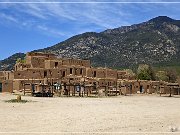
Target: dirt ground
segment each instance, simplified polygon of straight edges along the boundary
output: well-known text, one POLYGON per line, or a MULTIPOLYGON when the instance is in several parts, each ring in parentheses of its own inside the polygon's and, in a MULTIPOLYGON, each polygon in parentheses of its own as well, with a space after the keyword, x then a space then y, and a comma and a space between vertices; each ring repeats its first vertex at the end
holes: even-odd
POLYGON ((86 134, 153 134, 180 134, 180 97, 160 97, 157 95, 152 96, 144 95, 123 96, 102 98, 89 98, 61 97, 49 98, 33 97, 23 96, 22 99, 31 100, 31 102, 23 103, 7 103, 3 101, 15 98, 17 96, 8 94, 2 93, 0 95, 0 134, 86 134))

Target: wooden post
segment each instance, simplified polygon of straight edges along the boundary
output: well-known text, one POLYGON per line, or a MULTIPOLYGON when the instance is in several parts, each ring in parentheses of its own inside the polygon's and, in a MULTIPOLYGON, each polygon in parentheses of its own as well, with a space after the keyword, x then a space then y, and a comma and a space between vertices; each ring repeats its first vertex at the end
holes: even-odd
POLYGON ((170 93, 169 97, 171 97, 171 85, 170 88, 170 93))
POLYGON ((74 89, 73 96, 75 96, 75 93, 76 85, 74 85, 74 89))
POLYGON ((96 96, 98 96, 97 86, 96 88, 95 86, 96 92, 96 96))
POLYGON ((116 97, 117 95, 117 81, 116 83, 116 97))
POLYGON ((23 86, 24 86, 24 96, 25 94, 25 82, 23 86))
POLYGON ((23 83, 24 85, 23 84, 24 90, 24 96, 25 94, 25 77, 24 75, 24 79, 23 83))
MULTIPOLYGON (((85 90, 87 90, 87 98, 89 93, 88 94, 89 90, 89 88, 85 90)), ((86 86, 85 85, 85 87, 86 87, 86 86)))

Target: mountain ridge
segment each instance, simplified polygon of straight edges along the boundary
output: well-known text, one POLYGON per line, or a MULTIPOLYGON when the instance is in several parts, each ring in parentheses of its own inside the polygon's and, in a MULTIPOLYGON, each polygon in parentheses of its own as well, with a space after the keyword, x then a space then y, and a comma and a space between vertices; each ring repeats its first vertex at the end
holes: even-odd
MULTIPOLYGON (((89 59, 92 61, 92 66, 99 66, 103 67, 105 65, 112 68, 131 68, 138 65, 143 63, 155 65, 165 65, 178 64, 178 58, 180 58, 180 21, 164 16, 158 16, 160 17, 153 18, 148 21, 133 25, 129 26, 124 26, 117 28, 112 29, 108 29, 98 33, 96 32, 87 32, 82 34, 76 35, 66 40, 49 47, 42 49, 35 50, 32 52, 44 52, 53 53, 60 57, 74 58, 89 59)), ((3 66, 7 69, 12 69, 11 66, 3 66)), ((0 65, 3 65, 2 61, 0 61, 0 65)), ((0 67, 0 70, 2 70, 2 67, 0 67)), ((7 64, 7 60, 5 58, 6 62, 7 64)))

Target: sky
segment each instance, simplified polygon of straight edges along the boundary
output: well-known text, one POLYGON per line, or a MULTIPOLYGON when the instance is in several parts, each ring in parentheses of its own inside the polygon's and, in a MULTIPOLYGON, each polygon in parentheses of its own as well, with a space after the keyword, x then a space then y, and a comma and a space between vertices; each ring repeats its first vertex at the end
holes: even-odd
POLYGON ((25 53, 33 50, 45 48, 54 45, 71 37, 75 35, 84 33, 85 32, 99 32, 103 31, 107 29, 111 29, 123 26, 127 26, 144 22, 158 16, 166 16, 170 17, 174 19, 180 20, 180 0, 124 0, 70 0, 58 0, 4 0, 0 0, 0 60, 8 57, 15 53, 21 52, 25 53))

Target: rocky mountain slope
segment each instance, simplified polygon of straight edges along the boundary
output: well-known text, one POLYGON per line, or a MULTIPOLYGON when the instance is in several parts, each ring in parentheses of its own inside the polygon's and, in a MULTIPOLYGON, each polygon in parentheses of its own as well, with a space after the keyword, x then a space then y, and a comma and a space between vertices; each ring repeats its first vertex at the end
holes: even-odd
MULTIPOLYGON (((62 42, 50 47, 44 49, 36 50, 34 51, 48 52, 56 54, 60 57, 80 58, 84 59, 88 59, 92 60, 92 64, 95 66, 105 66, 116 68, 131 68, 141 63, 145 63, 155 65, 180 65, 180 60, 177 59, 180 58, 180 20, 174 20, 168 17, 164 16, 159 16, 148 21, 130 26, 125 26, 113 29, 109 29, 99 33, 89 32, 74 36, 62 42)), ((7 68, 3 67, 8 67, 7 69, 11 69, 11 65, 13 59, 6 59, 4 64, 4 61, 0 61, 0 69, 3 70, 7 68), (7 64, 10 66, 5 66, 7 64)), ((21 55, 22 57, 25 55, 21 55)), ((12 56, 11 57, 16 58, 12 56)))

